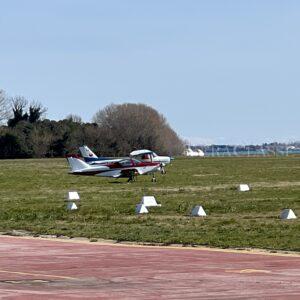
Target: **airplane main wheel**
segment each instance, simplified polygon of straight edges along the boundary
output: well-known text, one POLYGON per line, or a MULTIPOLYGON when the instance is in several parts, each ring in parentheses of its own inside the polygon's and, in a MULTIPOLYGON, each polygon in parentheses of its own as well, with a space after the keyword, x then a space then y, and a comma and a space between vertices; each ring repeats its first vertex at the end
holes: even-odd
POLYGON ((162 175, 166 174, 166 172, 163 164, 161 162, 160 167, 161 173, 162 175))
POLYGON ((157 181, 155 177, 153 177, 152 180, 152 182, 156 182, 157 181))
POLYGON ((131 171, 129 174, 128 182, 132 182, 135 181, 135 173, 131 171))

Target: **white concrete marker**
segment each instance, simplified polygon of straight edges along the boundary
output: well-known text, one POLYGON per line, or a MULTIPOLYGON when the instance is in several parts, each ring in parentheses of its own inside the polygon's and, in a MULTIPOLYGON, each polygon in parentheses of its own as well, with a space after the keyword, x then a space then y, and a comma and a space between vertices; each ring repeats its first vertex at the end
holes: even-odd
POLYGON ((249 191, 250 191, 250 188, 248 184, 241 184, 238 186, 238 190, 242 192, 249 191))
POLYGON ((67 205, 67 210, 77 210, 78 208, 76 204, 74 203, 76 202, 68 202, 67 205))
POLYGON ((147 207, 146 206, 142 204, 138 204, 137 206, 136 204, 136 208, 135 210, 136 214, 144 214, 148 213, 147 207))
POLYGON ((297 218, 295 214, 292 209, 285 209, 281 211, 280 218, 283 219, 295 219, 297 218))
POLYGON ((198 206, 195 206, 192 210, 191 215, 194 216, 204 216, 202 217, 206 216, 206 214, 202 206, 196 205, 198 206))
POLYGON ((80 199, 78 192, 74 191, 69 191, 67 195, 67 201, 81 200, 80 199))
POLYGON ((158 204, 156 201, 155 197, 153 196, 143 196, 140 203, 141 204, 147 207, 150 207, 161 206, 161 204, 158 204))

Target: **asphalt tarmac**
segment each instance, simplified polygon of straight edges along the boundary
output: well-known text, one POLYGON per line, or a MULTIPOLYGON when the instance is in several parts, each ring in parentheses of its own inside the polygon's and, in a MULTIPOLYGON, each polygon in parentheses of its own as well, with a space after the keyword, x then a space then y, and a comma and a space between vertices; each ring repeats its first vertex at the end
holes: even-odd
POLYGON ((248 253, 241 251, 213 250, 202 248, 198 248, 143 246, 106 244, 65 240, 18 237, 0 236, 0 299, 155 299, 300 299, 300 255, 266 254, 248 253))

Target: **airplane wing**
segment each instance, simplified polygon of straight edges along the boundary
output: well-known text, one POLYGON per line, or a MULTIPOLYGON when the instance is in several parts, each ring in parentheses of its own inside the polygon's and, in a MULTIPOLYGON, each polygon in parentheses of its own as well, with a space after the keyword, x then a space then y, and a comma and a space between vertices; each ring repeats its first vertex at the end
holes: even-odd
POLYGON ((96 176, 103 177, 110 177, 117 178, 121 177, 122 173, 121 174, 121 170, 107 170, 109 171, 105 171, 98 174, 96 174, 96 176))
POLYGON ((143 150, 136 150, 131 152, 130 155, 131 156, 136 156, 144 154, 151 154, 152 152, 152 151, 145 149, 141 149, 143 150))

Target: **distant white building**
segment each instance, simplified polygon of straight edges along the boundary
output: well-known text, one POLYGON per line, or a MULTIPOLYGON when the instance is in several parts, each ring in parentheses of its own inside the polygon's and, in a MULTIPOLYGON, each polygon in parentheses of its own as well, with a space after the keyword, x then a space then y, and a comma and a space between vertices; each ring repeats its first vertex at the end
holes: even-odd
POLYGON ((205 156, 204 152, 200 149, 196 149, 195 151, 193 150, 189 147, 190 148, 185 149, 184 154, 185 156, 192 157, 203 157, 205 156))

